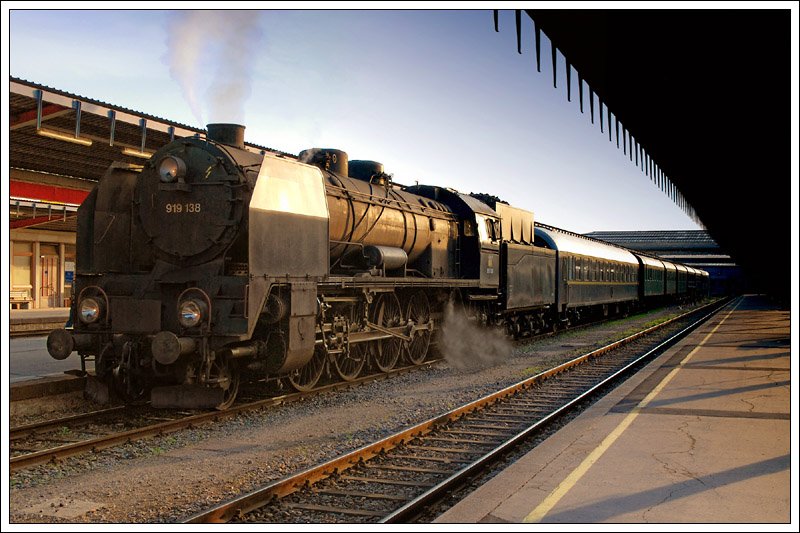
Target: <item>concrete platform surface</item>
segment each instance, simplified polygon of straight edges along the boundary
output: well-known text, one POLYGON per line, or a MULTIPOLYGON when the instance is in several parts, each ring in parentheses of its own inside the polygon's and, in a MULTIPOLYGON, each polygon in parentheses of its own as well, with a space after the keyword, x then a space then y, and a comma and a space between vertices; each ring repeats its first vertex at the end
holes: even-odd
POLYGON ((755 524, 788 525, 789 530, 797 531, 797 472, 791 473, 790 313, 772 308, 760 297, 746 296, 732 302, 716 316, 537 447, 437 519, 437 523, 522 523, 755 524))
POLYGON ((69 307, 63 308, 37 309, 15 309, 9 311, 9 324, 37 322, 48 322, 56 320, 63 320, 64 324, 69 316, 69 307))
POLYGON ((69 317, 70 308, 52 308, 50 309, 13 309, 9 311, 9 333, 14 336, 26 336, 46 334, 50 330, 64 327, 69 317))

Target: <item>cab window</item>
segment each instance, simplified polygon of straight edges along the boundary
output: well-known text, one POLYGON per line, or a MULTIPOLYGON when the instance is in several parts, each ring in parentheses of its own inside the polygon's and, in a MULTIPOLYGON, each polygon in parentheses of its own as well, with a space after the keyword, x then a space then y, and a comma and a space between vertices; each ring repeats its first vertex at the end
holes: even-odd
POLYGON ((499 232, 499 228, 495 220, 485 216, 476 214, 476 224, 481 242, 493 242, 497 240, 499 232))
POLYGON ((475 235, 474 225, 471 221, 467 220, 463 220, 463 235, 466 237, 470 237, 475 235))
POLYGON ((481 242, 488 242, 489 238, 487 230, 486 219, 480 215, 476 215, 476 223, 479 237, 481 242))

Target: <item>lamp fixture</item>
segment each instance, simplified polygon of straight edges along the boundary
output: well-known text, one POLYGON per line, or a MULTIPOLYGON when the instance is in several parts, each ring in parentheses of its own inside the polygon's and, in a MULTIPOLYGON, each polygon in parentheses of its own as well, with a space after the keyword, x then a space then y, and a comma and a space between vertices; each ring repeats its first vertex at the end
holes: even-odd
POLYGON ((141 151, 129 148, 122 148, 122 153, 126 155, 147 159, 151 158, 154 153, 143 151, 141 151))
POLYGON ((38 135, 82 145, 85 146, 90 146, 94 143, 91 139, 79 137, 65 133, 42 128, 36 131, 38 135))

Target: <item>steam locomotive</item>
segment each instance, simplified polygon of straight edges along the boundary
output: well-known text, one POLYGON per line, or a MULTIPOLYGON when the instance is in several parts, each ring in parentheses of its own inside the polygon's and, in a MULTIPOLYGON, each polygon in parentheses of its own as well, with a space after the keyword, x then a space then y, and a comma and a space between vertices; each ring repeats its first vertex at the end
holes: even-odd
POLYGON ((114 163, 78 210, 74 327, 52 331, 46 343, 52 357, 62 360, 75 351, 83 358, 94 357, 93 397, 101 401, 116 395, 130 402, 149 398, 154 406, 225 409, 233 403, 243 379, 280 379, 301 391, 313 389, 325 375, 353 381, 367 369, 387 372, 401 361, 418 365, 426 360, 448 301, 465 317, 481 325, 503 327, 514 336, 532 334, 582 319, 585 315, 624 312, 648 302, 701 296, 708 288, 707 273, 533 222, 533 214, 487 196, 477 197, 439 186, 399 186, 376 161, 348 161, 347 153, 332 149, 305 149, 298 158, 247 151, 243 125, 209 123, 206 137, 182 138, 165 145, 141 167, 114 163))

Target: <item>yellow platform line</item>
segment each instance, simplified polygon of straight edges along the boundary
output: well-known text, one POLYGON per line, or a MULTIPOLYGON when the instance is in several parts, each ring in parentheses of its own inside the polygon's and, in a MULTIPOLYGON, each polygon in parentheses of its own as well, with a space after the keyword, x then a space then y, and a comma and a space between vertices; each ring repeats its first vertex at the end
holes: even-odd
POLYGON ((737 302, 725 316, 683 360, 673 369, 662 380, 585 459, 581 463, 578 467, 574 470, 535 508, 523 519, 524 523, 540 522, 549 511, 563 498, 591 467, 608 449, 636 418, 641 410, 645 408, 673 378, 681 367, 685 365, 689 360, 708 340, 734 311, 741 301, 741 296, 737 302))

